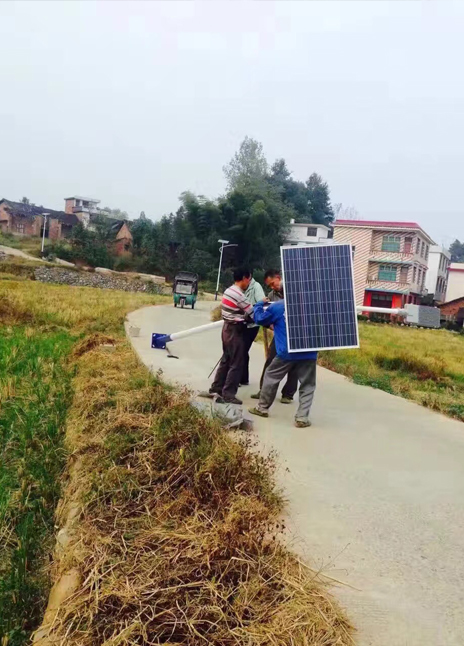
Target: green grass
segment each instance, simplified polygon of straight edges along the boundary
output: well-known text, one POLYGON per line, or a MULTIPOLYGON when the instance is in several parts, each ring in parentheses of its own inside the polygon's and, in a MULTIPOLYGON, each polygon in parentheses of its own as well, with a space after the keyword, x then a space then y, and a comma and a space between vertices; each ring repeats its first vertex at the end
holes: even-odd
POLYGON ((373 387, 407 398, 432 409, 464 421, 464 336, 445 330, 429 330, 406 327, 360 322, 360 349, 324 352, 319 354, 319 364, 349 377, 356 383, 373 387))
MULTIPOLYGON (((42 241, 40 237, 34 236, 20 236, 9 233, 0 233, 0 245, 8 246, 17 249, 21 250, 36 257, 41 257, 41 247, 42 241)), ((45 242, 45 248, 51 244, 50 240, 46 239, 45 242)))
POLYGON ((64 428, 72 394, 71 383, 74 373, 73 363, 68 358, 76 340, 89 333, 98 331, 118 337, 123 337, 123 323, 126 313, 143 306, 171 300, 166 297, 96 289, 49 285, 27 280, 22 280, 10 273, 3 273, 4 280, 0 280, 0 453, 2 457, 0 467, 0 646, 23 646, 42 618, 50 586, 49 564, 54 542, 54 512, 61 493, 61 475, 65 465, 64 428))
POLYGON ((2 458, 0 471, 0 643, 15 646, 24 644, 42 616, 48 587, 48 574, 46 568, 52 545, 54 513, 60 494, 60 478, 65 462, 63 443, 65 418, 71 397, 71 372, 63 363, 73 344, 73 337, 65 331, 46 334, 21 327, 0 330, 0 447, 2 458))

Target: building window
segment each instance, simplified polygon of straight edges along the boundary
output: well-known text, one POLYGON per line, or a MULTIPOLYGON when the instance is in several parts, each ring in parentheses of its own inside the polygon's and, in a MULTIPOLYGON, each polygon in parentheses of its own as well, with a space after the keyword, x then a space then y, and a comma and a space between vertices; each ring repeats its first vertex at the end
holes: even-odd
POLYGON ((417 273, 417 268, 415 265, 413 268, 413 281, 411 282, 416 283, 417 273))
POLYGON ((421 257, 424 257, 425 255, 425 244, 422 240, 421 247, 421 257))
POLYGON ((16 229, 18 233, 24 234, 25 232, 25 227, 24 223, 20 222, 17 222, 16 225, 16 229))
POLYGON ((400 268, 400 282, 403 283, 407 283, 408 281, 409 268, 406 266, 400 268))
POLYGON ((420 240, 421 239, 417 238, 416 247, 416 254, 419 255, 420 251, 420 240))
POLYGON ((307 230, 307 236, 310 237, 317 237, 317 227, 308 227, 307 230))
POLYGON ((426 245, 425 250, 425 260, 428 260, 429 252, 429 247, 430 246, 426 245))
POLYGON ((404 246, 403 251, 408 254, 412 253, 412 247, 413 241, 412 237, 406 237, 404 241, 404 246))
POLYGON ((397 272, 396 267, 389 265, 380 265, 378 273, 378 280, 383 281, 396 282, 397 276, 397 272))
POLYGON ((397 252, 401 251, 400 250, 400 244, 401 240, 400 237, 392 235, 383 236, 382 242, 382 246, 381 251, 397 252))
POLYGON ((354 261, 356 246, 352 245, 352 260, 354 261))
POLYGON ((422 271, 419 267, 417 277, 417 283, 420 287, 421 284, 421 281, 422 271))

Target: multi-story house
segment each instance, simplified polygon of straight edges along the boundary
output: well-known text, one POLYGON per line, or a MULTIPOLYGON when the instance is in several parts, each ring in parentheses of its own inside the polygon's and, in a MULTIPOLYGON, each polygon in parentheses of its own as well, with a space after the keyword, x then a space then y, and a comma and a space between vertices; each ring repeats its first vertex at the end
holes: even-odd
POLYGON ((449 264, 448 275, 448 285, 446 295, 446 300, 447 302, 464 297, 464 263, 453 262, 449 264))
POLYGON ((285 242, 287 245, 298 246, 303 246, 327 241, 330 231, 329 227, 320 224, 304 223, 296 223, 293 218, 290 222, 289 230, 286 236, 285 242))
POLYGON ((402 306, 407 303, 419 303, 422 296, 426 294, 425 285, 430 246, 435 243, 418 224, 409 222, 398 222, 351 220, 335 220, 334 225, 334 242, 350 242, 353 247, 353 260, 356 301, 358 305, 393 308, 402 306))
POLYGON ((451 255, 449 251, 438 245, 430 246, 428 264, 428 268, 425 286, 429 295, 433 295, 433 300, 440 304, 446 300, 446 295, 448 280, 448 271, 451 260, 451 255))

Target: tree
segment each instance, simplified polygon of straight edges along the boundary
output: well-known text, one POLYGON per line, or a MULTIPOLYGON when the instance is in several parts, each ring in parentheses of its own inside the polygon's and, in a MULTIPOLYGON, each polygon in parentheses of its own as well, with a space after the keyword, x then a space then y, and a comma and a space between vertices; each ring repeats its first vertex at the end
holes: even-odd
POLYGON ((451 262, 464 262, 464 242, 462 243, 457 239, 450 245, 449 250, 451 254, 451 262))
POLYGON ((293 179, 284 159, 283 158, 276 161, 271 168, 271 172, 268 176, 268 181, 278 192, 282 200, 295 211, 293 215, 294 219, 301 222, 307 222, 311 221, 308 209, 308 199, 306 187, 304 183, 293 179))
POLYGON ((140 214, 139 219, 142 220, 147 220, 146 215, 144 211, 141 211, 140 214))
POLYGON ((334 215, 330 200, 330 194, 327 182, 324 182, 321 176, 316 173, 312 173, 306 183, 308 202, 308 212, 311 218, 311 222, 327 225, 333 220, 334 215))
POLYGON ((118 208, 112 209, 109 207, 105 207, 100 211, 102 215, 106 215, 106 216, 118 219, 128 219, 129 217, 127 212, 122 210, 118 208))
POLYGON ((253 183, 262 183, 265 179, 268 168, 267 162, 263 152, 263 147, 261 143, 247 136, 240 145, 239 149, 228 164, 222 167, 227 180, 229 190, 234 190, 248 186, 253 183))
POLYGON ((21 202, 22 203, 28 205, 30 204, 30 200, 26 197, 22 197, 21 202))

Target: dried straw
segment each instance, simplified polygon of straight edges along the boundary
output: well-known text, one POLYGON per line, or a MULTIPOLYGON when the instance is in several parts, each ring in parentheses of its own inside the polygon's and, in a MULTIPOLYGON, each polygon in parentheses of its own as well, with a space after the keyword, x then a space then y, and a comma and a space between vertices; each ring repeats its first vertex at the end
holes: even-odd
POLYGON ((161 382, 148 376, 125 343, 119 343, 112 354, 89 342, 90 350, 78 360, 79 371, 75 381, 76 393, 68 428, 68 439, 75 467, 69 480, 61 518, 66 516, 66 507, 78 500, 82 509, 68 548, 56 564, 55 577, 72 567, 78 569, 82 585, 61 607, 54 623, 52 643, 70 646, 189 645, 238 646, 328 646, 353 644, 351 629, 345 617, 319 581, 279 542, 281 501, 273 482, 274 460, 254 453, 248 440, 236 440, 191 407, 186 394, 167 389, 161 382))

